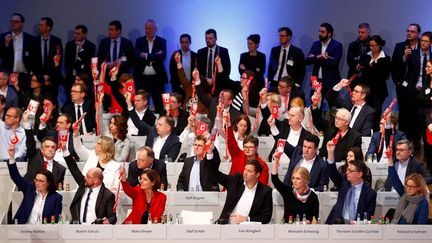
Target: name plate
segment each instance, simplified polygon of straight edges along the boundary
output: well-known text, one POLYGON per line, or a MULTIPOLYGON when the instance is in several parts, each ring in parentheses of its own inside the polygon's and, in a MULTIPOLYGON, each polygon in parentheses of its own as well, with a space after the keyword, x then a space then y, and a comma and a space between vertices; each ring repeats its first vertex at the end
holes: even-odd
POLYGON ((178 192, 174 193, 170 193, 169 196, 169 200, 168 200, 170 205, 196 205, 211 206, 215 206, 219 205, 218 201, 218 192, 178 192))
POLYGON ((370 168, 372 176, 387 176, 388 174, 388 167, 387 163, 367 163, 367 166, 370 168))
MULTIPOLYGON (((176 164, 178 163, 173 164, 175 163, 166 163, 167 176, 175 176, 175 172, 176 164)), ((182 162, 181 164, 183 164, 182 162)), ((181 169, 180 170, 181 172, 181 169)))
POLYGON ((8 239, 11 240, 30 240, 34 239, 43 240, 57 240, 58 238, 58 233, 57 229, 58 229, 57 225, 9 225, 8 227, 7 225, 8 231, 8 239))
MULTIPOLYGON (((9 176, 9 172, 7 164, 9 162, 0 162, 0 176, 9 176)), ((16 164, 19 172, 20 172, 21 175, 24 175, 26 173, 27 169, 27 163, 25 162, 17 162, 16 164)))
POLYGON ((318 194, 320 205, 331 206, 335 205, 337 201, 338 196, 338 192, 319 192, 318 194))
POLYGON ((275 142, 273 137, 259 137, 259 148, 262 149, 272 149, 275 142))
POLYGON ((63 239, 69 239, 73 240, 77 239, 82 240, 111 240, 112 238, 112 225, 64 225, 60 227, 60 233, 63 239))
POLYGON ((167 234, 166 225, 158 224, 156 225, 119 225, 115 227, 117 231, 117 238, 120 239, 166 239, 167 234))
POLYGON ((273 196, 273 205, 281 206, 285 206, 284 205, 283 199, 280 193, 275 189, 273 189, 272 198, 273 196))
POLYGON ((329 230, 331 233, 331 239, 347 239, 356 240, 360 239, 365 240, 381 240, 383 237, 383 229, 381 225, 335 225, 329 226, 329 230))
POLYGON ((328 225, 290 225, 286 224, 282 225, 278 224, 280 225, 275 225, 275 232, 276 238, 281 239, 328 239, 329 236, 328 231, 328 225))
POLYGON ((224 225, 222 229, 222 232, 223 238, 228 239, 274 239, 274 227, 273 225, 251 224, 249 225, 224 225))
POLYGON ((432 227, 429 225, 387 225, 389 226, 384 226, 385 235, 386 239, 397 240, 431 240, 432 238, 432 227))
MULTIPOLYGON (((289 164, 290 163, 281 163, 278 169, 278 174, 279 176, 283 176, 283 178, 286 174, 288 170, 289 164)), ((271 168, 270 166, 272 165, 270 164, 269 163, 269 168, 271 168)), ((283 180, 282 178, 281 180, 283 180)))
POLYGON ((399 202, 400 198, 397 192, 378 192, 377 195, 376 203, 377 205, 388 206, 397 206, 399 202))
POLYGON ((220 225, 212 225, 208 224, 210 225, 168 225, 168 238, 173 239, 220 239, 221 232, 220 227, 220 225))

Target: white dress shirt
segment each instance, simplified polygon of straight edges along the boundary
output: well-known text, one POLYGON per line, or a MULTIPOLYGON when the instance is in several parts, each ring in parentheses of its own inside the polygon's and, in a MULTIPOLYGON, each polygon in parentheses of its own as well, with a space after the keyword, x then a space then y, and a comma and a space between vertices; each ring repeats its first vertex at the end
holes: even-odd
POLYGON ((28 56, 29 55, 28 51, 23 54, 24 37, 23 32, 17 35, 13 32, 12 33, 13 41, 14 57, 13 72, 23 73, 27 73, 23 60, 23 55, 24 56, 28 56))
POLYGON ((289 76, 288 75, 286 67, 285 69, 288 60, 288 56, 290 45, 290 43, 285 49, 282 45, 281 48, 279 58, 279 63, 277 71, 275 74, 274 78, 273 76, 273 81, 278 81, 279 74, 281 71, 282 68, 282 73, 281 77, 289 76), (282 63, 283 58, 284 50, 286 50, 286 54, 285 63, 282 63))
MULTIPOLYGON (((134 124, 130 118, 129 117, 127 122, 128 128, 128 136, 134 135, 138 135, 139 131, 139 130, 134 124)), ((144 116, 147 109, 146 107, 143 111, 134 110, 138 116, 140 120, 142 120, 144 116)))
POLYGON ((244 182, 244 185, 245 189, 242 195, 233 211, 233 214, 238 214, 244 216, 249 216, 249 215, 254 198, 256 193, 256 189, 258 184, 258 181, 252 189, 249 189, 246 184, 246 182, 244 182))
POLYGON ((358 105, 354 105, 351 110, 351 113, 355 106, 354 115, 353 113, 352 118, 350 122, 349 127, 352 128, 362 108, 365 104, 365 102, 363 102, 363 104, 358 105))
POLYGON ((81 200, 80 211, 80 222, 84 224, 90 224, 96 220, 97 219, 96 212, 96 203, 97 199, 101 186, 100 184, 98 187, 92 188, 92 193, 90 194, 90 198, 88 203, 86 219, 86 223, 83 223, 83 218, 85 203, 87 199, 88 195, 90 189, 87 186, 81 200))
MULTIPOLYGON (((152 65, 148 66, 147 64, 144 69, 143 75, 149 76, 150 75, 155 75, 157 74, 155 70, 152 65)), ((151 40, 146 39, 146 40, 148 43, 148 49, 149 47, 148 53, 147 55, 149 54, 152 53, 154 43, 155 39, 155 37, 151 40)), ((147 60, 147 56, 146 55, 146 57, 147 60)))
MULTIPOLYGON (((158 136, 154 141, 153 145, 154 157, 159 159, 161 150, 164 145, 166 141, 169 136, 169 135, 164 136, 166 137, 162 137, 158 136)), ((176 158, 172 158, 170 159, 174 159, 176 158)))
POLYGON ((36 196, 35 198, 33 207, 27 223, 29 224, 33 224, 42 223, 42 216, 44 207, 48 193, 44 196, 42 196, 42 194, 40 192, 36 191, 36 196), (40 221, 38 223, 38 217, 40 221))
POLYGON ((312 168, 313 167, 314 161, 316 157, 316 156, 314 157, 310 160, 306 160, 303 155, 301 160, 297 163, 296 167, 302 167, 306 168, 310 173, 312 168))
MULTIPOLYGON (((326 43, 321 42, 322 45, 321 50, 321 54, 324 54, 325 53, 328 46, 331 41, 331 37, 326 43)), ((322 79, 322 67, 320 67, 318 73, 318 79, 322 79)))
POLYGON ((200 181, 200 165, 201 161, 196 158, 195 156, 189 179, 189 191, 197 191, 196 189, 198 188, 198 191, 203 191, 202 190, 202 189, 200 181))

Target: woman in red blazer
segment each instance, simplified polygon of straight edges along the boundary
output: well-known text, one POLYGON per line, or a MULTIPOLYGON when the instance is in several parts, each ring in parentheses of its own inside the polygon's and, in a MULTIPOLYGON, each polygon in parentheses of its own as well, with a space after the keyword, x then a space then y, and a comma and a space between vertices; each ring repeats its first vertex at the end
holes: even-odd
POLYGON ((127 179, 125 173, 124 168, 120 168, 120 173, 121 181, 124 192, 132 199, 132 211, 125 220, 122 224, 147 224, 150 215, 151 222, 158 221, 156 222, 161 222, 161 217, 165 210, 166 200, 166 195, 158 191, 161 183, 159 174, 155 170, 149 169, 144 170, 140 178, 140 184, 134 187, 132 187, 127 183, 127 179))

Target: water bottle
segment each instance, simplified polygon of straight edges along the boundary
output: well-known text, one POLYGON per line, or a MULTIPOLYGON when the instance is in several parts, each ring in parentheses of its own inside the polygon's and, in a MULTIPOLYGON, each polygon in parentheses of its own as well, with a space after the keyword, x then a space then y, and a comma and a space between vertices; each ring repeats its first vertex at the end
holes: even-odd
POLYGON ((327 192, 328 190, 328 189, 327 185, 324 185, 323 190, 323 192, 327 192))
POLYGON ((15 225, 19 224, 18 221, 18 219, 14 219, 14 223, 15 225))
POLYGON ((148 217, 147 224, 152 224, 151 215, 150 211, 148 214, 148 217))
POLYGON ((179 222, 180 219, 180 217, 179 213, 177 213, 175 218, 176 222, 176 224, 180 224, 180 220, 179 222))
POLYGON ((295 223, 296 225, 300 224, 300 218, 299 214, 296 214, 295 223))
POLYGON ((356 223, 357 225, 361 224, 361 222, 360 213, 357 213, 356 223))
POLYGON ((201 191, 200 190, 199 185, 196 185, 195 190, 197 192, 201 191))
POLYGON ((167 188, 167 192, 171 192, 171 185, 172 184, 168 183, 167 188))
POLYGON ((364 212, 363 220, 363 224, 368 224, 368 219, 367 212, 364 212))
POLYGON ((377 159, 377 155, 378 154, 374 153, 372 158, 373 162, 373 163, 377 163, 378 162, 377 159))
POLYGON ((303 214, 302 223, 304 225, 306 225, 307 224, 306 219, 306 214, 303 214))
POLYGON ((36 224, 40 225, 38 224, 42 224, 42 217, 39 213, 37 216, 36 223, 36 224))
POLYGON ((165 163, 169 163, 168 155, 166 153, 164 160, 165 163))
POLYGON ((168 221, 169 219, 168 223, 170 224, 173 224, 174 223, 173 220, 173 215, 171 214, 169 214, 169 218, 168 221))

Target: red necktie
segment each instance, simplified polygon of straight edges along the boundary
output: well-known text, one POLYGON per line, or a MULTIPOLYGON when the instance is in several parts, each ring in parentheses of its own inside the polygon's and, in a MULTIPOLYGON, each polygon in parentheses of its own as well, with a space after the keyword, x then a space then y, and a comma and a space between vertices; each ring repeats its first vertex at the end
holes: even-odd
POLYGON ((48 161, 44 161, 43 165, 43 169, 44 171, 47 170, 48 166, 48 161))

